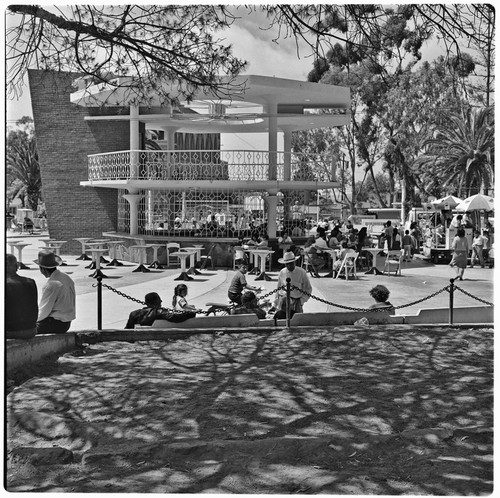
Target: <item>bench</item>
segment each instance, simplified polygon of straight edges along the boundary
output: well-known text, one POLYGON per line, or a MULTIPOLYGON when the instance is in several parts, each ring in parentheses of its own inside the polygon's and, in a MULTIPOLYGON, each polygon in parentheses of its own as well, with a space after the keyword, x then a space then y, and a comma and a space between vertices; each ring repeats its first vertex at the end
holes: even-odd
MULTIPOLYGON (((242 328, 259 326, 261 322, 255 314, 242 314, 240 315, 212 316, 206 316, 191 318, 183 322, 172 322, 165 320, 156 320, 151 327, 144 327, 147 328, 160 328, 164 329, 169 328, 189 328, 203 329, 226 328, 242 328)), ((134 328, 143 328, 137 326, 134 328)))

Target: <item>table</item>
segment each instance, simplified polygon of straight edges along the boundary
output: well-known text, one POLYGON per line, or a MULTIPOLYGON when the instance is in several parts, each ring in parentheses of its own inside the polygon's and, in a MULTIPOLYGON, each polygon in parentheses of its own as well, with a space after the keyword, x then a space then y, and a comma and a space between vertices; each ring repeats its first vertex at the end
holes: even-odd
POLYGON ((107 240, 105 245, 108 245, 110 258, 112 258, 111 262, 107 263, 107 266, 123 266, 122 262, 118 261, 116 257, 117 249, 116 249, 118 244, 121 244, 125 241, 117 240, 107 240))
POLYGON ((92 247, 90 250, 92 254, 92 263, 88 268, 95 269, 94 273, 90 274, 89 277, 95 278, 99 277, 104 278, 108 277, 104 274, 103 274, 100 268, 101 257, 103 253, 107 251, 107 249, 95 247, 92 247))
MULTIPOLYGON (((99 243, 103 246, 107 244, 110 241, 107 239, 92 239, 92 243, 96 244, 99 243)), ((103 255, 101 255, 100 260, 101 263, 108 263, 110 262, 106 259, 105 259, 103 255)), ((87 245, 90 245, 88 242, 87 245)))
POLYGON ((18 252, 18 259, 17 257, 18 265, 18 269, 30 269, 29 267, 22 262, 22 251, 26 246, 30 246, 32 244, 20 242, 9 242, 10 248, 11 246, 11 250, 12 254, 14 252, 14 248, 16 248, 18 252))
POLYGON ((176 278, 173 280, 183 280, 188 281, 193 280, 193 278, 189 276, 189 275, 186 270, 186 259, 191 256, 196 252, 192 251, 186 251, 178 250, 180 251, 170 253, 170 255, 179 257, 181 266, 181 274, 176 278))
POLYGON ((158 249, 164 245, 162 244, 147 244, 147 247, 153 249, 153 260, 152 264, 149 265, 149 268, 160 269, 164 269, 164 267, 159 263, 157 255, 158 249))
MULTIPOLYGON (((58 241, 50 239, 46 244, 45 250, 46 249, 48 249, 54 252, 57 256, 61 257, 60 254, 60 250, 63 244, 64 244, 68 241, 58 241)), ((62 261, 60 266, 67 266, 67 265, 61 258, 61 262, 62 261)))
POLYGON ((255 245, 244 245, 242 246, 244 251, 250 254, 249 263, 251 258, 252 268, 253 269, 247 273, 250 275, 255 274, 259 274, 259 270, 258 266, 257 255, 253 254, 254 253, 252 252, 256 250, 255 245))
POLYGON ((270 276, 266 274, 265 270, 267 257, 274 253, 274 250, 264 249, 252 249, 249 253, 253 254, 257 261, 255 262, 259 263, 260 258, 260 272, 258 276, 257 276, 255 280, 264 280, 268 281, 272 280, 270 276))
POLYGON ((201 253, 204 248, 204 245, 202 244, 194 244, 189 248, 193 247, 192 248, 196 249, 197 253, 196 254, 196 260, 195 267, 201 267, 201 253))
POLYGON ((150 270, 143 265, 145 264, 143 264, 146 260, 146 251, 148 247, 148 245, 138 244, 140 245, 134 245, 130 246, 130 249, 136 249, 137 251, 137 255, 138 261, 137 261, 139 265, 136 269, 133 270, 133 272, 150 272, 150 270))
POLYGON ((187 271, 188 274, 193 275, 201 275, 202 273, 197 270, 196 269, 196 265, 197 261, 201 259, 201 251, 203 248, 203 246, 199 246, 188 247, 184 247, 180 249, 183 251, 192 251, 193 253, 192 257, 190 257, 189 269, 187 271))
POLYGON ((75 238, 74 240, 78 241, 81 244, 82 248, 82 253, 80 257, 76 258, 76 260, 91 260, 91 259, 86 253, 86 242, 92 239, 87 237, 83 237, 81 238, 75 238))
MULTIPOLYGON (((102 246, 104 246, 104 242, 100 241, 93 241, 91 242, 87 242, 86 244, 91 252, 95 249, 101 249, 102 251, 99 255, 99 263, 103 263, 108 261, 104 259, 102 255, 104 253, 109 251, 102 246)), ((92 261, 90 265, 85 268, 90 269, 97 269, 97 267, 96 262, 94 256, 94 252, 93 254, 92 261)))
POLYGON ((364 273, 367 274, 371 274, 380 275, 384 273, 379 269, 385 266, 386 254, 383 249, 379 248, 361 248, 361 252, 365 251, 370 253, 373 257, 373 261, 372 266, 369 270, 364 273), (382 253, 383 255, 379 254, 382 253))

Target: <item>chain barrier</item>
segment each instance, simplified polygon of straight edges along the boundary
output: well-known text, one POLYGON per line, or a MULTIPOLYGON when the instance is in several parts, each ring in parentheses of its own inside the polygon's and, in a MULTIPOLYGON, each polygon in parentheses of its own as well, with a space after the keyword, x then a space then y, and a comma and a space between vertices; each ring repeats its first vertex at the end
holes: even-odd
POLYGON ((266 294, 262 296, 258 297, 258 301, 265 301, 266 298, 280 291, 281 290, 286 290, 286 288, 285 286, 281 286, 281 287, 274 289, 266 294))
MULTIPOLYGON (((494 306, 494 304, 478 297, 453 284, 451 284, 431 294, 413 302, 397 306, 393 306, 393 309, 401 309, 419 304, 433 298, 446 291, 450 294, 450 290, 458 290, 469 297, 489 306, 494 306)), ((386 312, 387 310, 383 308, 362 308, 346 306, 328 301, 305 291, 291 284, 290 289, 299 291, 310 298, 327 305, 351 311, 364 312, 386 312)), ((144 301, 130 296, 108 285, 101 282, 100 285, 106 288, 120 296, 142 305, 147 305, 144 301)), ((267 298, 280 291, 286 292, 286 286, 284 285, 267 293, 262 296, 258 297, 258 301, 265 301, 267 298)), ((181 313, 182 311, 169 308, 164 308, 173 313, 181 313)), ((198 309, 196 312, 201 313, 207 313, 207 310, 198 309)), ((99 283, 94 283, 91 287, 97 287, 99 283)))
POLYGON ((464 294, 480 302, 489 306, 494 306, 494 304, 487 301, 476 296, 475 296, 456 285, 454 286, 455 290, 458 290, 464 294))
MULTIPOLYGON (((297 287, 292 285, 291 290, 297 290, 321 303, 352 311, 365 312, 380 312, 387 311, 382 308, 359 308, 346 306, 331 302, 313 295, 297 287)), ((393 306, 393 309, 401 309, 419 304, 425 301, 433 298, 445 291, 449 292, 451 285, 449 285, 431 294, 413 302, 397 306, 393 306)), ((458 287, 455 284, 454 288, 459 290, 470 297, 475 299, 488 305, 493 306, 493 304, 479 298, 458 287)))
MULTIPOLYGON (((103 283, 100 284, 104 287, 105 287, 120 296, 125 298, 142 305, 146 306, 145 302, 139 299, 130 296, 114 288, 113 287, 103 283)), ((183 311, 178 310, 171 308, 167 308, 163 307, 163 309, 173 313, 182 313, 183 311)), ((93 287, 97 287, 99 285, 97 284, 92 284, 93 287)), ((198 310, 196 311, 203 312, 207 312, 204 310, 198 310)))

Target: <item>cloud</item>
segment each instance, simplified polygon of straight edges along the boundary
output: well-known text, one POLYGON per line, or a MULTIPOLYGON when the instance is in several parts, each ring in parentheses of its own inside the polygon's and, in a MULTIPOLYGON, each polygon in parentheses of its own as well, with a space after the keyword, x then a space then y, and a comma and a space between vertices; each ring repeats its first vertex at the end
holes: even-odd
POLYGON ((307 56, 307 51, 303 50, 298 55, 294 40, 290 39, 281 40, 277 43, 272 41, 274 32, 262 32, 255 23, 245 23, 241 26, 239 22, 223 33, 225 40, 232 44, 234 55, 249 62, 245 73, 301 80, 306 80, 309 72, 312 68, 312 58, 307 56))

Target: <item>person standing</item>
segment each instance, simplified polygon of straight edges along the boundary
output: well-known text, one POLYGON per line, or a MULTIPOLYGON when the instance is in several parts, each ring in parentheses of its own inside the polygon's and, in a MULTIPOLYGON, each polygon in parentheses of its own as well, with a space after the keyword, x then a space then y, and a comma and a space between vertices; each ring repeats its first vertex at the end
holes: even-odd
POLYGON ((33 279, 21 276, 17 274, 18 264, 16 257, 11 254, 7 254, 5 260, 5 269, 6 273, 5 286, 5 335, 6 339, 30 339, 36 335, 36 325, 38 314, 38 296, 36 284, 33 279))
POLYGON ((450 264, 451 267, 455 267, 458 280, 463 280, 464 271, 467 265, 467 260, 469 248, 467 239, 465 236, 465 231, 463 228, 459 228, 455 237, 452 242, 453 255, 450 264))
POLYGON ((474 237, 472 243, 472 250, 470 267, 472 268, 478 259, 480 264, 481 268, 484 268, 484 262, 483 251, 485 243, 485 238, 478 230, 474 230, 474 237))
POLYGON ((296 260, 301 256, 297 256, 292 252, 286 252, 282 258, 278 259, 278 262, 286 266, 280 272, 278 278, 278 292, 276 293, 274 306, 280 316, 286 316, 286 289, 287 279, 290 278, 291 291, 290 294, 290 316, 296 313, 303 313, 303 304, 309 300, 312 288, 307 272, 302 268, 296 266, 296 260))
POLYGON ((390 220, 389 219, 386 223, 384 233, 388 251, 392 250, 393 240, 394 231, 390 220))
POLYGON ((413 257, 413 238, 410 234, 409 230, 405 230, 405 235, 404 235, 402 240, 403 248, 403 261, 407 262, 405 261, 411 262, 413 257))
POLYGON ((74 283, 70 276, 62 272, 57 268, 62 262, 61 258, 50 251, 46 250, 41 250, 38 254, 38 259, 34 261, 39 267, 41 273, 48 279, 42 290, 37 323, 37 334, 41 334, 64 333, 68 331, 71 325, 71 321, 75 319, 76 315, 76 295, 74 283))

